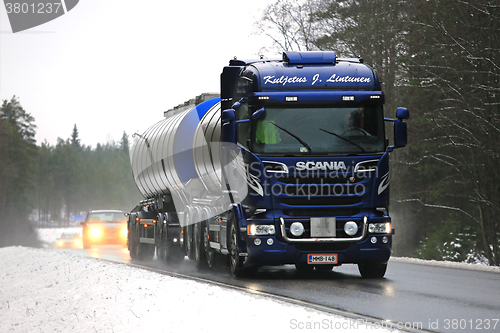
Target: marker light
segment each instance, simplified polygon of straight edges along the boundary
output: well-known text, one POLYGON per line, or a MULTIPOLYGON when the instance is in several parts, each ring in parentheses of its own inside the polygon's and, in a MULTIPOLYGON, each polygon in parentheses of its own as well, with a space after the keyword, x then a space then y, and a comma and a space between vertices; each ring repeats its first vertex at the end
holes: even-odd
POLYGON ((301 236, 304 232, 304 227, 302 223, 298 222, 293 222, 290 227, 290 231, 293 236, 297 237, 301 236))
POLYGON ((354 236, 358 231, 358 227, 356 223, 354 221, 350 221, 345 223, 344 228, 345 233, 350 236, 354 236))

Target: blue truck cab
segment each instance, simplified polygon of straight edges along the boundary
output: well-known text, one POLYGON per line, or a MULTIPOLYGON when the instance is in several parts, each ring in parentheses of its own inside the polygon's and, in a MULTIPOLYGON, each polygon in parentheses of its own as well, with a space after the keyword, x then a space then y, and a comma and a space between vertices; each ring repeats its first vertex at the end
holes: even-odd
MULTIPOLYGON (((383 109, 384 95, 377 74, 360 59, 341 59, 333 52, 284 52, 281 60, 262 59, 251 61, 231 60, 221 73, 221 141, 232 143, 241 153, 248 190, 245 198, 232 193, 232 218, 234 222, 233 247, 227 246, 231 256, 231 270, 235 276, 249 269, 262 266, 294 264, 300 271, 329 270, 336 266, 349 263, 357 264, 362 277, 379 278, 384 276, 391 251, 393 229, 389 212, 389 154, 393 149, 406 146, 406 119, 410 118, 407 109, 398 107, 396 119, 384 119, 383 109), (391 146, 385 136, 385 126, 388 122, 394 124, 394 142, 391 146)), ((226 181, 231 175, 224 174, 226 181)))

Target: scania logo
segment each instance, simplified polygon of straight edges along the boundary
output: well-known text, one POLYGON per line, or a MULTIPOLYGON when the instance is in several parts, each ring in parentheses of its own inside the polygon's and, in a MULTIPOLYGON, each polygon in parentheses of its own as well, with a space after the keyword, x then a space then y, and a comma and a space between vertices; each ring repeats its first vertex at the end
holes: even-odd
POLYGON ((307 162, 300 161, 296 163, 296 170, 299 171, 307 170, 310 171, 318 170, 327 171, 332 171, 347 170, 347 168, 344 162, 343 161, 339 161, 323 162, 319 161, 315 162, 311 161, 307 162))

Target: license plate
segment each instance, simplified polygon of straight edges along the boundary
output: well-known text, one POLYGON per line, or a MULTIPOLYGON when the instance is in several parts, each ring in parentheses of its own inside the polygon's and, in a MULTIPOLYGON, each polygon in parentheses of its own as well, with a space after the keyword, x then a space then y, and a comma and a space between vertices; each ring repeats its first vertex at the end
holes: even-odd
POLYGON ((307 260, 308 264, 337 264, 338 262, 338 258, 337 254, 308 254, 307 260))

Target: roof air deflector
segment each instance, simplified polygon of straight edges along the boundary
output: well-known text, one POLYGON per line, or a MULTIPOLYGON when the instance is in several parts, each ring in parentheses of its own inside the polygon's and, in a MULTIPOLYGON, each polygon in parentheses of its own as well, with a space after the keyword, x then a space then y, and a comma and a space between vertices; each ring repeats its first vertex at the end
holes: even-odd
POLYGON ((307 51, 303 52, 291 51, 284 51, 283 54, 283 61, 284 61, 290 64, 331 64, 336 62, 336 55, 334 51, 307 51))

